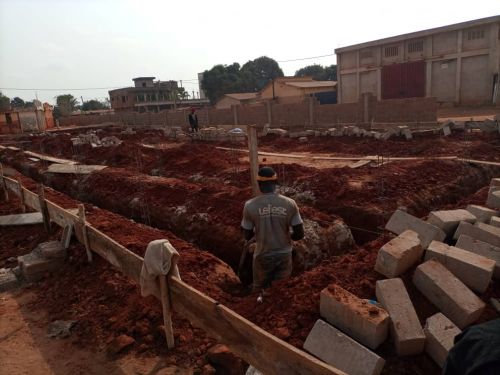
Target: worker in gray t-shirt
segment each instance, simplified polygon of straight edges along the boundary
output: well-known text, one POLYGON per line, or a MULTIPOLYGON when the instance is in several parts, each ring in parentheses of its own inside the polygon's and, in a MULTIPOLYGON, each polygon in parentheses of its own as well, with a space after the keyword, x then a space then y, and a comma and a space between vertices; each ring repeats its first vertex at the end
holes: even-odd
POLYGON ((243 217, 241 225, 245 234, 245 240, 250 241, 255 235, 256 243, 256 249, 253 255, 253 288, 254 292, 270 286, 273 281, 288 278, 292 271, 292 240, 298 241, 304 237, 303 223, 296 202, 291 199, 276 193, 277 174, 271 167, 261 167, 258 173, 258 181, 260 190, 262 194, 246 202, 243 211, 243 217))

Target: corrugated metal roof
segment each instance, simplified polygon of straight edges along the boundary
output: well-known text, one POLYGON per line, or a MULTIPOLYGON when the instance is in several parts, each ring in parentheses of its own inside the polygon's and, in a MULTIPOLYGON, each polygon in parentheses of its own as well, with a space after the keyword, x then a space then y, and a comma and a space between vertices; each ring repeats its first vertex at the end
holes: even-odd
POLYGON ((338 84, 337 83, 336 81, 305 81, 301 82, 285 82, 285 84, 291 86, 299 88, 319 88, 330 87, 334 87, 338 84))

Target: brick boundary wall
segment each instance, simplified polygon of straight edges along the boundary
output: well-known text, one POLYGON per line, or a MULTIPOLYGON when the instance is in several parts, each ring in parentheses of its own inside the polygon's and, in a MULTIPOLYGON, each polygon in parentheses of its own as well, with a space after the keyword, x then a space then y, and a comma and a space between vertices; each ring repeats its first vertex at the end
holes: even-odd
MULTIPOLYGON (((200 126, 219 125, 247 125, 254 124, 261 125, 269 123, 271 127, 293 128, 318 127, 331 127, 342 123, 359 124, 366 124, 371 122, 386 123, 396 123, 437 122, 437 116, 438 104, 434 98, 422 98, 396 99, 377 101, 373 96, 369 95, 356 103, 321 105, 311 97, 299 103, 278 104, 269 102, 250 106, 234 106, 228 109, 203 108, 197 111, 200 126)), ((140 126, 188 126, 187 117, 190 109, 172 111, 164 111, 157 113, 143 113, 127 112, 103 115, 88 115, 65 117, 59 119, 59 126, 78 126, 112 122, 140 126)))

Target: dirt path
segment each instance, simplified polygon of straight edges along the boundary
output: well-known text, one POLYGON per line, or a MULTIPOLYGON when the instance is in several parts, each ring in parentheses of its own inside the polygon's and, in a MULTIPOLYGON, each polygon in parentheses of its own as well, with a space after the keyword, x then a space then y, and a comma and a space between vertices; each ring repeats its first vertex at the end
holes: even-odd
POLYGON ((146 375, 191 374, 189 370, 166 365, 160 357, 148 357, 140 358, 129 354, 115 360, 106 356, 103 352, 94 352, 82 349, 73 343, 72 337, 64 338, 51 338, 47 336, 47 327, 50 322, 46 314, 39 310, 32 311, 27 307, 35 298, 34 292, 18 290, 10 293, 0 293, 0 361, 3 374, 50 375, 83 374, 90 375, 94 374, 99 375, 104 374, 111 375, 142 374, 146 375))

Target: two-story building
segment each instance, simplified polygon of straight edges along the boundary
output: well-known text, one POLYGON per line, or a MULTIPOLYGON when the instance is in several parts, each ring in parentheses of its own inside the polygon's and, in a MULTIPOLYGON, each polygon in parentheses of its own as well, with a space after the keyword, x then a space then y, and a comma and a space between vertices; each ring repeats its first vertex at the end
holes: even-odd
POLYGON ((363 93, 372 93, 378 100, 398 98, 421 97, 435 97, 439 102, 472 105, 492 104, 500 102, 499 85, 500 57, 500 16, 490 17, 358 44, 336 49, 338 70, 338 103, 358 102, 363 93))

